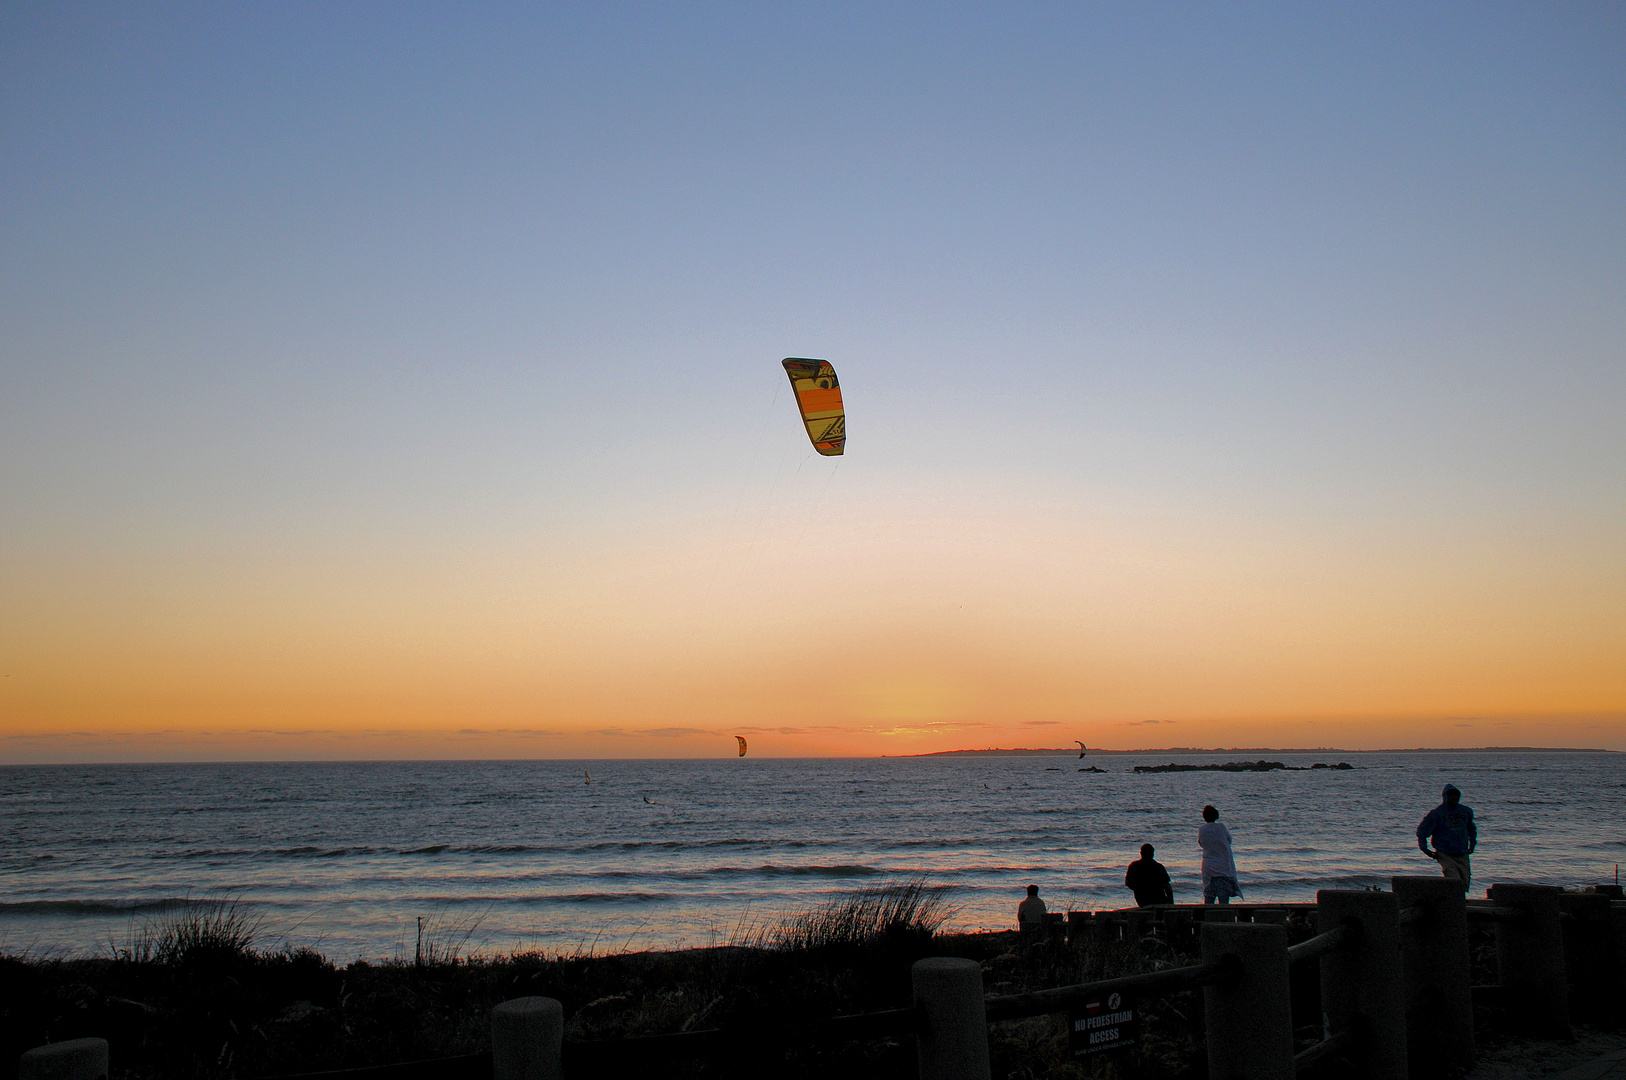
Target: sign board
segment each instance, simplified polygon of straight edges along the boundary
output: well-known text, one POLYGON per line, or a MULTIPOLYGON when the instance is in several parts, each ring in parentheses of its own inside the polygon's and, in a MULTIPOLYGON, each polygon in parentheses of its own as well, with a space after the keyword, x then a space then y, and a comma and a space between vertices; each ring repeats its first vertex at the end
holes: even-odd
POLYGON ((1137 1042, 1139 1021, 1135 1006, 1121 993, 1111 993, 1087 999, 1082 1007, 1069 1013, 1069 1044, 1071 1055, 1076 1058, 1129 1047, 1137 1042))

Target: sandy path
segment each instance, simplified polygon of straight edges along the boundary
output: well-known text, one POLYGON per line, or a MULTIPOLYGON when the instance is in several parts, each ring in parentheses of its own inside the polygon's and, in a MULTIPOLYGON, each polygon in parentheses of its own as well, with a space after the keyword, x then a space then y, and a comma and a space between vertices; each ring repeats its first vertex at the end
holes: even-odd
POLYGON ((1626 1080, 1626 1033, 1579 1029, 1573 1042, 1510 1040, 1488 1048, 1482 1048, 1478 1064, 1466 1074, 1465 1080, 1522 1080, 1533 1077, 1550 1077, 1554 1080, 1626 1080))

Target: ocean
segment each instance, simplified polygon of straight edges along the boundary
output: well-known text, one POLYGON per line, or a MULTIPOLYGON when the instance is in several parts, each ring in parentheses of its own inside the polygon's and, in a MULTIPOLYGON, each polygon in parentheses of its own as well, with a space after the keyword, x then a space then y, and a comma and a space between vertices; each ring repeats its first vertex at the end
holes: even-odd
POLYGON ((1499 880, 1575 885, 1613 881, 1625 849, 1626 755, 1609 753, 1463 752, 1269 754, 1293 766, 1347 760, 1352 771, 1133 774, 1135 764, 1236 760, 1237 754, 881 758, 16 766, 0 769, 0 953, 91 955, 126 942, 189 903, 230 897, 259 922, 259 947, 313 947, 336 960, 412 957, 422 919, 434 943, 474 952, 599 952, 718 945, 854 890, 918 876, 951 889, 955 929, 1010 928, 1027 883, 1037 884, 1052 911, 1128 906, 1123 870, 1147 841, 1173 874, 1177 901, 1200 900, 1195 834, 1202 804, 1215 803, 1232 833, 1246 900, 1310 900, 1318 888, 1384 886, 1391 875, 1438 873, 1416 849, 1413 830, 1449 781, 1459 785, 1480 826, 1474 893, 1499 880))

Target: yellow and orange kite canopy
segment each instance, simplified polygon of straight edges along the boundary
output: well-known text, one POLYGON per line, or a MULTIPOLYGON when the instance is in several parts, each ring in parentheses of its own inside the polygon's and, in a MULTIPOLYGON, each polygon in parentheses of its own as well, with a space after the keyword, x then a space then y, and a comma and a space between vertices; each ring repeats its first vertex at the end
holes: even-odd
POLYGON ((795 391, 798 407, 811 442, 819 454, 826 456, 839 456, 843 454, 845 438, 845 414, 838 380, 832 365, 823 359, 785 358, 782 363, 795 391))

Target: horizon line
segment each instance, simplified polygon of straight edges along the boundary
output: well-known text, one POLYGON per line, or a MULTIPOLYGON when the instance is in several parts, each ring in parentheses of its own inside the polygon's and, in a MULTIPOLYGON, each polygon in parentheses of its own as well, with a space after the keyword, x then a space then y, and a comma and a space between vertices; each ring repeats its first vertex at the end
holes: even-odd
MULTIPOLYGON (((710 756, 662 757, 537 757, 489 758, 406 757, 396 758, 210 758, 154 760, 57 761, 0 763, 0 769, 112 766, 355 764, 451 763, 592 762, 718 761, 743 760, 733 754, 710 756)), ((1403 747, 1360 749, 1329 747, 1177 747, 1087 750, 1086 756, 1177 754, 1353 754, 1442 753, 1591 753, 1618 754, 1626 751, 1595 747, 1529 746, 1494 745, 1470 747, 1403 747)), ((794 761, 799 760, 901 760, 933 757, 991 755, 1078 756, 1072 747, 982 747, 910 754, 755 756, 754 760, 794 761)))

